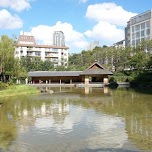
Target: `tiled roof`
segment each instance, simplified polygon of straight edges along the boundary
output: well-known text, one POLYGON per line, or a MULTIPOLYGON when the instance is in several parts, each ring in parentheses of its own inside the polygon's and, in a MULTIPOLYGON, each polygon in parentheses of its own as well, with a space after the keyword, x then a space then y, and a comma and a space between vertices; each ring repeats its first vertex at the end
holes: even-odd
POLYGON ((105 69, 88 69, 90 70, 86 70, 82 72, 83 73, 79 75, 108 75, 106 74, 110 75, 114 74, 113 73, 105 69))
POLYGON ((104 74, 102 75, 106 74, 105 75, 107 74, 110 75, 114 74, 108 70, 105 69, 102 65, 97 62, 94 63, 85 70, 83 72, 81 75, 99 75, 104 74))
POLYGON ((36 71, 30 72, 29 71, 28 76, 33 77, 46 77, 53 76, 51 77, 55 76, 53 77, 58 76, 74 76, 89 75, 112 75, 113 73, 108 70, 107 70, 102 66, 98 63, 96 62, 94 63, 89 67, 85 70, 83 71, 36 71))
POLYGON ((55 76, 78 76, 83 72, 81 71, 33 71, 31 72, 30 73, 29 71, 28 76, 33 77, 40 77, 55 76))

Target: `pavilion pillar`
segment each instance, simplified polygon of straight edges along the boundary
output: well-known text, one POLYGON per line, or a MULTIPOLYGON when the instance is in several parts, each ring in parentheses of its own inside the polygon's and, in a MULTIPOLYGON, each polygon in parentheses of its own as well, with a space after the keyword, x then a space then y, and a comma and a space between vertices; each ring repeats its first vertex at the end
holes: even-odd
POLYGON ((109 85, 107 84, 109 83, 108 78, 104 78, 103 80, 103 84, 105 85, 109 85))
POLYGON ((89 76, 85 76, 85 85, 88 85, 89 83, 89 76))
POLYGON ((60 83, 61 85, 62 81, 60 78, 60 83))
POLYGON ((85 86, 85 94, 89 94, 89 86, 85 86))
POLYGON ((108 87, 103 87, 104 93, 104 94, 108 94, 108 87))

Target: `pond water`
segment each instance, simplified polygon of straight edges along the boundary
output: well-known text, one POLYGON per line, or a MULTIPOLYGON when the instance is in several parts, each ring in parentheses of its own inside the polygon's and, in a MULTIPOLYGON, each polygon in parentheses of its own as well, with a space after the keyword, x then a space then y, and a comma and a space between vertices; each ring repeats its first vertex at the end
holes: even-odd
POLYGON ((130 89, 124 88, 120 88, 115 90, 111 90, 107 88, 50 88, 55 92, 51 95, 46 93, 38 95, 13 97, 0 99, 0 152, 125 152, 152 151, 152 95, 136 92, 130 89))

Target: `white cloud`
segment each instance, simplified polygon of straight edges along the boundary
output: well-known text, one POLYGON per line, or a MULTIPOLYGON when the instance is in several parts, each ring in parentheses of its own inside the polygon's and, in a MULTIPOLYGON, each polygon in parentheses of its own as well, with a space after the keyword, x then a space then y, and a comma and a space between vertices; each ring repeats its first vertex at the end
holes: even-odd
POLYGON ((87 30, 84 34, 91 39, 97 40, 100 41, 100 44, 111 45, 116 42, 121 40, 124 39, 124 28, 131 17, 136 15, 136 13, 129 12, 123 9, 122 6, 119 6, 114 3, 98 3, 100 4, 89 5, 87 9, 86 16, 87 18, 92 19, 94 20, 96 24, 91 30, 87 30))
POLYGON ((121 40, 124 39, 124 30, 118 28, 114 25, 111 24, 107 22, 99 21, 101 22, 99 22, 94 26, 92 30, 89 30, 85 32, 85 35, 90 38, 92 38, 96 40, 100 40, 102 43, 104 40, 104 44, 106 41, 106 45, 110 45, 113 44, 113 43, 121 40))
POLYGON ((122 6, 119 6, 114 3, 99 3, 101 4, 90 5, 88 6, 86 14, 86 17, 94 20, 98 22, 101 21, 105 21, 112 24, 120 26, 126 26, 127 22, 131 17, 136 15, 136 13, 129 12, 123 9, 122 6))
POLYGON ((31 8, 29 1, 30 0, 0 0, 0 7, 4 7, 4 8, 8 7, 19 12, 24 10, 27 9, 31 8))
POLYGON ((22 27, 23 25, 23 21, 16 15, 14 15, 14 16, 10 14, 7 10, 4 9, 0 11, 0 29, 17 29, 22 27))
POLYGON ((54 30, 55 31, 63 31, 65 36, 65 40, 66 46, 67 44, 70 48, 74 49, 75 47, 76 51, 81 49, 81 50, 85 48, 88 44, 86 40, 85 39, 83 34, 73 29, 73 26, 69 23, 63 23, 59 21, 53 26, 41 25, 40 25, 36 27, 33 27, 31 30, 32 34, 34 35, 37 40, 41 41, 46 44, 46 43, 48 44, 52 44, 52 39, 54 30))

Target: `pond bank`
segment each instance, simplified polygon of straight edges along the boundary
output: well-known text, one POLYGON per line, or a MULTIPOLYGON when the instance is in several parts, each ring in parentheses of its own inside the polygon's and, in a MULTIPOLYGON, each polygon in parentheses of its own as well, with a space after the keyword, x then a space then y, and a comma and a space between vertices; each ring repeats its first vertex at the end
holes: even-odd
POLYGON ((1 90, 0 93, 0 97, 14 96, 21 95, 35 94, 40 92, 38 89, 32 86, 28 85, 10 85, 12 86, 8 86, 5 90, 1 90))

